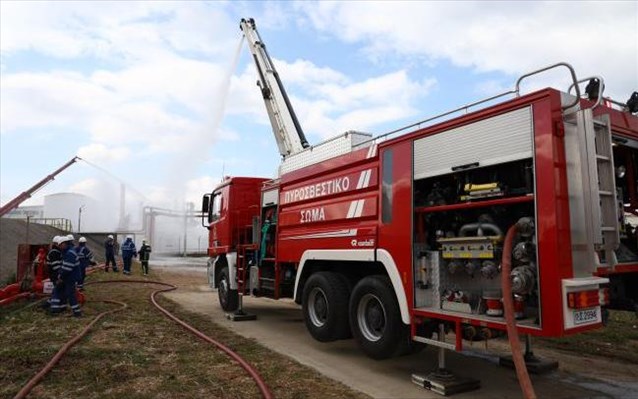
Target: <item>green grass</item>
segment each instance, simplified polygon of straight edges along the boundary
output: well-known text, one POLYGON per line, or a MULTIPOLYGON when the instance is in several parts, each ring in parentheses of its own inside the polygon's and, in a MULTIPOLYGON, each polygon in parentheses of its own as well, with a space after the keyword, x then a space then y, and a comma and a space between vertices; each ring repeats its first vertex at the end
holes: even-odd
MULTIPOLYGON (((215 398, 238 397, 259 397, 259 392, 255 384, 240 366, 211 345, 198 339, 164 316, 150 304, 149 295, 158 286, 121 284, 87 285, 88 302, 83 306, 84 317, 79 319, 65 315, 52 317, 37 306, 25 308, 26 301, 1 310, 0 319, 0 380, 4 381, 0 388, 0 397, 12 397, 34 375, 38 372, 66 341, 76 334, 100 312, 119 306, 103 303, 100 299, 114 299, 128 303, 130 308, 103 318, 58 364, 32 392, 31 397, 61 398, 68 397, 95 398, 182 398, 205 397, 215 398)), ((177 304, 165 298, 159 298, 162 305, 205 333, 232 348, 258 369, 276 398, 356 398, 365 396, 321 375, 315 371, 267 349, 253 340, 243 338, 214 323, 207 317, 186 311, 177 304)), ((91 280, 121 278, 121 275, 98 273, 90 276, 91 280)))
POLYGON ((608 326, 600 329, 565 337, 539 340, 546 347, 558 349, 571 352, 608 357, 625 361, 631 363, 638 364, 638 318, 635 312, 621 311, 614 311, 610 311, 608 326))

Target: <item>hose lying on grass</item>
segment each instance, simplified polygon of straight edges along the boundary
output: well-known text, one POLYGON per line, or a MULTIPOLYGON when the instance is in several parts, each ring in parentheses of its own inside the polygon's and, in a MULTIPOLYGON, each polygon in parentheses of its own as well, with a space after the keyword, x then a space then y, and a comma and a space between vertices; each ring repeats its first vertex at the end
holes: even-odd
POLYGON ((16 395, 13 399, 20 399, 25 398, 38 383, 52 370, 55 365, 62 357, 67 352, 88 333, 92 326, 103 317, 108 314, 117 312, 125 309, 129 306, 122 302, 109 300, 105 300, 102 302, 117 304, 121 306, 121 307, 101 313, 92 320, 83 330, 70 340, 66 342, 51 360, 32 378, 26 384, 16 395))
MULTIPOLYGON (((235 352, 223 344, 209 337, 200 331, 189 325, 174 315, 157 303, 156 296, 159 293, 171 291, 178 288, 174 285, 158 281, 144 280, 108 280, 88 282, 85 285, 97 284, 120 283, 156 284, 166 287, 152 292, 150 298, 153 305, 165 315, 199 338, 213 345, 225 353, 239 364, 250 376, 256 383, 264 399, 270 399, 273 397, 268 387, 263 379, 255 369, 235 352)), ((93 325, 105 315, 126 309, 128 305, 121 302, 107 300, 103 302, 119 304, 123 307, 101 313, 95 318, 77 335, 65 344, 38 374, 31 379, 20 391, 13 399, 25 398, 29 393, 53 367, 67 351, 81 339, 90 329, 93 325)))

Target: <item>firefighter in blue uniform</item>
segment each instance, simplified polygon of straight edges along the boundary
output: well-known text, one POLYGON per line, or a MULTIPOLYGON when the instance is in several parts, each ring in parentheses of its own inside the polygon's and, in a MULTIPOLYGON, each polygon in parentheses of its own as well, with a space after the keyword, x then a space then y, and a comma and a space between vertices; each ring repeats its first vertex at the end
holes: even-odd
POLYGON ((76 282, 81 278, 80 263, 77 254, 74 249, 72 235, 63 236, 59 245, 62 255, 62 263, 56 284, 59 287, 63 290, 63 298, 61 298, 60 307, 57 309, 51 309, 52 313, 59 313, 65 310, 67 301, 71 306, 74 317, 80 317, 82 313, 76 297, 76 282))
POLYGON ((124 266, 123 274, 130 275, 131 273, 131 267, 132 259, 136 254, 136 248, 131 235, 126 237, 125 242, 121 245, 123 264, 124 262, 124 266))
POLYGON ((62 292, 60 292, 55 285, 56 281, 57 281, 59 272, 62 265, 62 255, 59 248, 60 236, 55 236, 52 240, 52 244, 47 254, 46 259, 49 279, 54 285, 53 291, 51 297, 47 302, 47 304, 51 309, 60 307, 60 303, 62 296, 62 292))
POLYGON ((86 276, 86 268, 90 265, 95 265, 96 263, 93 259, 93 254, 91 250, 86 246, 86 241, 87 241, 85 237, 80 237, 78 241, 79 243, 75 250, 78 256, 80 264, 80 277, 77 286, 78 289, 83 290, 84 281, 86 276))

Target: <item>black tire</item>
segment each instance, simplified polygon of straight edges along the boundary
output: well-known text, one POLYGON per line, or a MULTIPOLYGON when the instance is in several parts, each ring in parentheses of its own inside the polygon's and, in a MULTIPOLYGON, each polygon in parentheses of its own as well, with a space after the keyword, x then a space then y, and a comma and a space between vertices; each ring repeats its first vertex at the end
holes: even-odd
POLYGON ((217 287, 219 301, 223 310, 230 312, 235 311, 238 307, 238 291, 230 289, 230 285, 229 270, 228 266, 224 266, 221 270, 218 278, 217 287))
POLYGON ((329 342, 347 338, 351 335, 348 316, 349 289, 346 279, 338 274, 330 272, 317 272, 310 277, 304 286, 302 305, 304 319, 307 329, 313 338, 321 342, 329 342))
POLYGON ((350 298, 349 309, 350 323, 353 335, 359 345, 366 355, 374 359, 379 360, 410 353, 412 349, 409 326, 402 323, 399 305, 389 278, 385 276, 368 276, 359 281, 355 287, 350 298))

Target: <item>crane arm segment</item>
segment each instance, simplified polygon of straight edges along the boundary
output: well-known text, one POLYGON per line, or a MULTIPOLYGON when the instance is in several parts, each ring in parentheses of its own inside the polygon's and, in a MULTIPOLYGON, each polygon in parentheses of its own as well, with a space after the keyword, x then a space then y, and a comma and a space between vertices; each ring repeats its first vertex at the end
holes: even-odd
POLYGON ((16 208, 23 202, 32 196, 31 195, 51 181, 54 180, 57 175, 77 161, 82 159, 76 156, 67 162, 59 168, 52 173, 48 175, 33 186, 16 197, 0 208, 0 218, 12 210, 16 208))
POLYGON ((284 157, 301 151, 309 146, 298 120, 274 65, 256 28, 254 19, 241 19, 240 27, 246 39, 259 75, 259 79, 257 83, 261 90, 275 138, 279 148, 280 154, 284 157))

